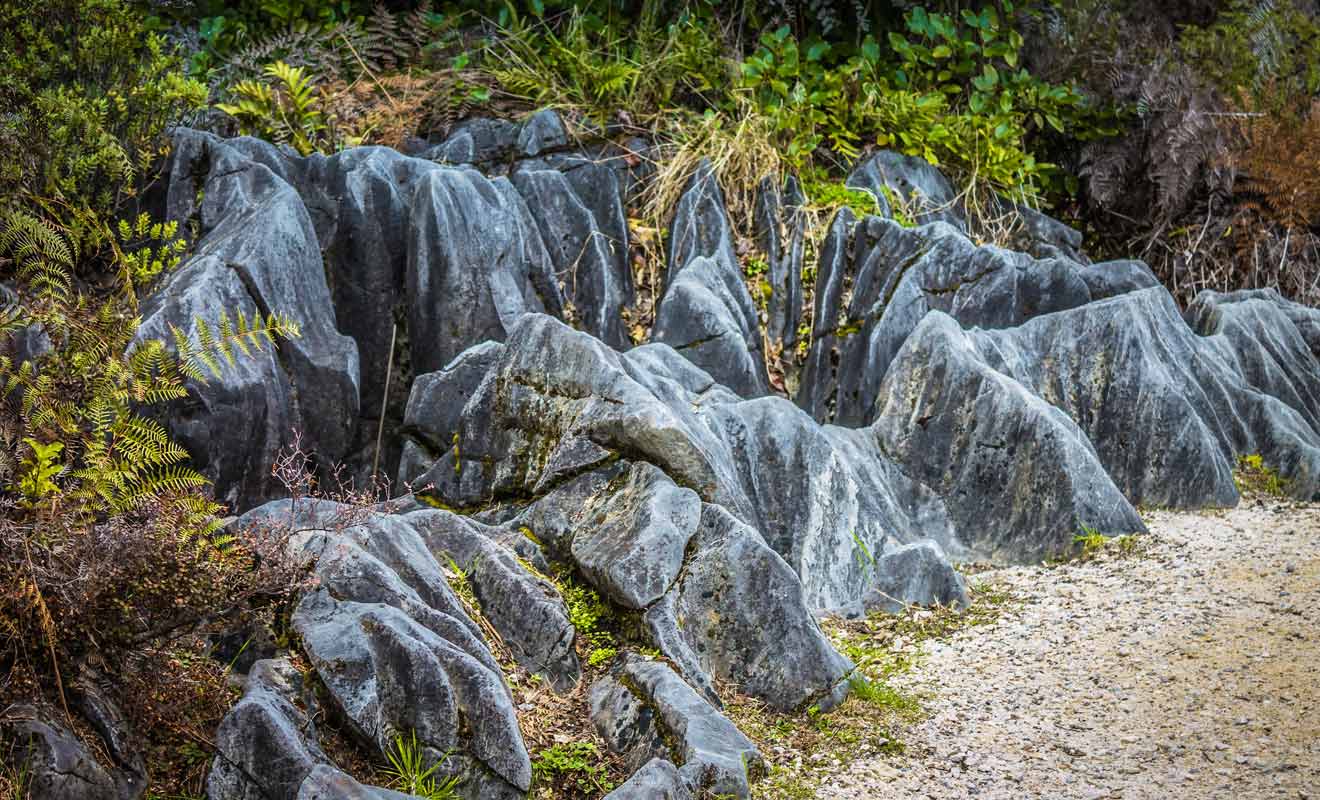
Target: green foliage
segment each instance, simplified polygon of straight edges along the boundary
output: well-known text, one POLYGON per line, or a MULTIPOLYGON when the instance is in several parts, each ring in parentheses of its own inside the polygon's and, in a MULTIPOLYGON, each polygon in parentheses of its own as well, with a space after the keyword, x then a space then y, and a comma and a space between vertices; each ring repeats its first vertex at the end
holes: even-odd
POLYGON ((557 584, 567 608, 569 620, 588 650, 587 663, 594 667, 604 664, 617 654, 617 646, 614 636, 601 628, 601 622, 609 618, 611 611, 608 605, 592 587, 573 579, 561 579, 557 584))
POLYGON ((1286 496, 1288 492, 1288 482, 1280 476, 1278 472, 1265 464, 1261 454, 1247 454, 1239 457, 1235 477, 1235 481, 1240 492, 1263 494, 1276 497, 1286 496))
POLYGON ((904 714, 914 714, 920 710, 920 702, 914 697, 896 690, 883 681, 870 679, 860 674, 854 674, 849 680, 850 689, 853 697, 860 701, 881 709, 885 709, 904 714))
POLYGON ((964 9, 958 18, 917 7, 905 16, 905 33, 890 32, 886 38, 888 52, 870 36, 850 50, 815 38, 800 43, 785 26, 762 35, 759 49, 742 63, 741 89, 749 93, 758 111, 772 117, 788 162, 799 169, 812 161, 822 146, 851 162, 865 143, 893 148, 951 170, 956 176, 1020 199, 1036 198, 1056 177, 1055 169, 1032 154, 1044 132, 1084 139, 1108 134, 1107 116, 1091 108, 1073 86, 1049 84, 1033 76, 1021 64, 1022 35, 1001 25, 997 12, 988 8, 976 14, 964 9))
POLYGON ((162 273, 173 269, 178 264, 187 245, 186 240, 177 236, 177 222, 172 221, 164 223, 155 221, 145 212, 139 215, 134 223, 120 219, 117 228, 117 244, 122 271, 121 278, 126 286, 136 287, 144 285, 162 273))
MULTIPOLYGON (((840 208, 849 208, 859 219, 879 213, 880 207, 875 197, 869 192, 848 187, 841 181, 833 178, 821 168, 806 168, 799 173, 802 189, 811 205, 827 210, 829 217, 840 208)), ((891 207, 898 208, 893 198, 889 198, 891 207)))
POLYGON ((595 793, 605 793, 614 788, 607 776, 607 770, 602 763, 602 755, 597 745, 591 742, 575 741, 551 746, 540 751, 532 762, 534 778, 538 783, 544 782, 573 788, 580 792, 595 793))
POLYGON ((800 45, 787 25, 761 35, 759 49, 742 62, 740 88, 749 93, 758 110, 774 119, 774 130, 783 136, 785 159, 796 168, 805 165, 820 147, 827 143, 837 153, 850 160, 857 157, 861 140, 867 126, 866 115, 876 99, 873 85, 867 80, 875 75, 880 54, 872 39, 856 54, 844 60, 834 58, 833 45, 818 39, 800 45))
POLYGON ((1189 25, 1182 29, 1177 43, 1182 56, 1225 96, 1232 97, 1240 90, 1248 90, 1257 94, 1273 113, 1295 113, 1307 110, 1311 98, 1320 92, 1320 23, 1291 0, 1234 0, 1205 27, 1189 25))
POLYGON ((1084 560, 1093 556, 1103 549, 1109 541, 1109 537, 1084 524, 1082 524, 1082 533, 1075 535, 1073 540, 1074 544, 1080 548, 1079 558, 1084 560))
POLYGON ((59 488, 54 479, 62 473, 63 468, 59 461, 59 456, 64 447, 61 442, 42 443, 27 436, 23 441, 30 450, 30 455, 20 463, 19 488, 25 506, 34 507, 50 496, 59 492, 59 488))
MULTIPOLYGON (((171 242, 146 251, 156 254, 145 260, 132 255, 117 270, 124 279, 124 291, 98 303, 71 291, 71 246, 53 225, 18 210, 0 218, 0 254, 12 257, 20 289, 28 298, 0 328, 0 334, 37 326, 55 345, 41 358, 17 362, 9 355, 0 356, 0 387, 7 398, 19 398, 17 419, 37 459, 25 468, 28 483, 20 487, 27 501, 60 499, 83 514, 125 513, 164 495, 186 496, 206 483, 200 474, 184 465, 188 455, 156 420, 142 414, 140 407, 182 398, 187 394, 186 381, 205 382, 205 369, 218 376, 222 362, 233 363, 236 351, 247 354, 278 337, 298 335, 297 324, 278 315, 250 320, 240 311, 235 324, 223 310, 216 330, 201 319, 194 321, 199 334, 196 343, 175 329, 173 353, 161 339, 132 343, 140 320, 125 311, 125 298, 132 302, 132 281, 156 268, 174 265, 179 249, 171 242), (42 457, 62 453, 59 465, 42 457)), ((209 515, 214 505, 196 498, 177 501, 199 525, 183 530, 185 537, 213 533, 209 515)), ((142 220, 120 231, 166 234, 170 226, 154 226, 142 220)))
POLYGON ((360 18, 372 9, 374 2, 367 0, 200 0, 192 3, 175 5, 160 4, 156 10, 165 17, 149 17, 148 22, 152 27, 164 29, 172 24, 195 25, 201 47, 192 57, 191 71, 198 75, 221 63, 244 45, 278 31, 327 29, 338 23, 360 18))
POLYGON ((660 18, 660 2, 645 2, 633 26, 626 30, 575 8, 567 14, 567 21, 554 24, 542 19, 528 24, 515 14, 505 14, 506 26, 487 48, 483 65, 508 92, 538 103, 578 107, 602 120, 622 110, 636 119, 645 119, 674 104, 695 101, 712 106, 727 86, 730 68, 718 40, 712 36, 710 23, 686 12, 665 23, 660 18))
POLYGON ((160 35, 148 31, 128 0, 55 0, 35 5, 7 3, 0 7, 0 147, 7 155, 0 167, 0 203, 22 201, 66 228, 75 248, 89 258, 111 237, 103 222, 133 197, 152 163, 161 153, 164 127, 205 102, 205 88, 183 75, 182 66, 160 35))
POLYGON ((1080 550, 1077 556, 1078 561, 1089 561, 1102 555, 1127 557, 1139 554, 1143 550, 1140 539, 1136 535, 1128 534, 1117 536, 1106 536, 1089 526, 1083 525, 1082 532, 1074 537, 1074 543, 1080 550))
POLYGON ((429 800, 448 800, 459 797, 458 788, 461 782, 458 776, 443 777, 437 773, 448 759, 448 753, 436 760, 429 758, 417 739, 416 731, 410 731, 408 739, 397 734, 392 746, 386 753, 388 765, 384 771, 389 783, 389 788, 429 800))
POLYGON ((291 145, 301 156, 329 147, 330 141, 325 113, 320 108, 319 90, 307 79, 304 68, 290 66, 282 61, 276 61, 265 68, 266 81, 241 81, 229 90, 235 102, 216 104, 218 109, 237 118, 243 134, 259 136, 273 142, 291 145))

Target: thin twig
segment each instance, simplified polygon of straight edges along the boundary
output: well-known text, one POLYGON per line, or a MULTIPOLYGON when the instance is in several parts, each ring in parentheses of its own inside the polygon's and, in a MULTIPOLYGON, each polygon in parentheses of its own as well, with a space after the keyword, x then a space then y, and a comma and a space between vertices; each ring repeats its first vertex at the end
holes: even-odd
POLYGON ((392 330, 389 357, 387 363, 387 372, 383 390, 381 410, 378 422, 378 426, 373 463, 372 476, 373 481, 377 479, 384 423, 389 396, 390 383, 392 378, 392 369, 397 331, 397 322, 392 325, 392 330))
POLYGON ((357 62, 362 69, 373 81, 383 93, 393 107, 398 105, 382 82, 377 77, 368 67, 362 59, 353 45, 346 35, 341 30, 339 34, 344 41, 357 62))

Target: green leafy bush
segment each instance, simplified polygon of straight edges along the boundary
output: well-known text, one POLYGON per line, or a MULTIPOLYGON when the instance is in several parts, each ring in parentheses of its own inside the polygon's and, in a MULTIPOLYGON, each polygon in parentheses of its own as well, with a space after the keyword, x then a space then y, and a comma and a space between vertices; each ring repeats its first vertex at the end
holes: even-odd
POLYGON ((205 88, 184 76, 181 64, 161 36, 148 32, 128 0, 55 0, 37 5, 9 4, 0 5, 0 147, 8 154, 0 168, 0 204, 22 202, 39 208, 42 214, 67 227, 75 247, 88 258, 112 239, 113 230, 108 221, 134 196, 163 150, 163 128, 205 102, 205 88))
POLYGON ((499 35, 487 48, 483 65, 509 93, 543 104, 574 106, 603 120, 621 110, 640 122, 678 103, 716 104, 728 86, 732 68, 712 31, 712 21, 686 12, 665 23, 661 16, 662 4, 654 0, 643 3, 638 17, 629 28, 603 22, 598 17, 575 8, 554 23, 538 19, 529 22, 509 13, 499 35))
POLYGON ((774 118, 788 162, 799 167, 814 158, 822 146, 851 161, 865 144, 890 147, 950 169, 960 177, 1023 199, 1038 196, 1056 176, 1052 166, 1032 154, 1042 133, 1048 131, 1082 140, 1107 134, 1106 116, 1091 107, 1074 87, 1040 81, 1021 65, 1022 36, 1015 30, 1005 28, 992 8, 976 14, 964 9, 960 16, 927 12, 918 6, 905 16, 905 33, 891 32, 886 37, 888 53, 869 35, 855 48, 844 48, 816 38, 800 44, 785 26, 762 35, 759 49, 743 61, 741 87, 750 93, 759 111, 774 118))
POLYGON ((319 92, 306 77, 304 68, 289 66, 280 60, 264 68, 268 82, 242 81, 230 89, 234 102, 217 104, 216 108, 235 117, 239 121, 242 133, 256 136, 278 143, 289 144, 302 155, 307 155, 329 144, 327 117, 320 108, 319 92))

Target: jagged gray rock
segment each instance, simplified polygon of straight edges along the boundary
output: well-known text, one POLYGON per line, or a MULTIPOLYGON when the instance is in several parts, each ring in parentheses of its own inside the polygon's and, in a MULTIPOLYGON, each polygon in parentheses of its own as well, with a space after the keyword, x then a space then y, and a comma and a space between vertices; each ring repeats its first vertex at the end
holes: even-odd
POLYGON ((500 358, 464 409, 459 441, 422 476, 450 506, 480 508, 506 501, 521 505, 544 496, 526 522, 549 547, 563 551, 585 521, 590 497, 606 490, 568 481, 617 457, 651 462, 679 485, 693 489, 705 502, 718 503, 755 528, 799 575, 812 608, 834 607, 856 599, 865 591, 865 578, 858 560, 858 542, 878 555, 889 545, 933 537, 949 550, 958 548, 940 498, 903 475, 866 432, 821 427, 787 401, 771 398, 742 402, 663 346, 653 344, 620 356, 593 339, 544 317, 527 317, 511 337, 500 358))
POLYGON ((1130 292, 1160 286, 1159 281, 1144 262, 1133 260, 1118 260, 1087 265, 1078 270, 1079 274, 1088 287, 1092 300, 1099 300, 1130 292))
MULTIPOLYGON (((1085 431, 1111 478, 1133 504, 1180 508, 1233 505, 1239 500, 1232 473, 1236 456, 1258 452, 1287 479, 1298 496, 1312 497, 1320 486, 1320 436, 1302 413, 1252 385, 1244 373, 1244 359, 1236 348, 1262 346, 1230 330, 1203 337, 1195 334, 1182 319, 1170 294, 1160 287, 1127 293, 1066 311, 1035 318, 1014 329, 973 333, 979 351, 992 368, 1013 378, 1068 414, 1085 431)), ((1259 383, 1280 394, 1293 380, 1281 370, 1259 383)), ((1294 337, 1294 351, 1302 350, 1300 337, 1294 337)))
POLYGON ((320 747, 312 718, 295 704, 311 702, 314 710, 314 696, 303 687, 300 674, 286 659, 258 661, 249 673, 243 696, 222 721, 216 735, 216 753, 206 786, 208 800, 291 800, 297 796, 305 778, 319 765, 330 765, 330 760, 320 747))
POLYGON ((442 370, 418 375, 413 382, 404 416, 405 441, 399 466, 398 483, 404 485, 417 481, 440 454, 452 448, 464 407, 502 352, 503 345, 497 342, 483 342, 464 351, 442 370))
POLYGON ((312 532, 300 542, 305 551, 316 553, 319 586, 300 601, 291 618, 310 660, 353 730, 383 753, 392 747, 395 735, 414 732, 425 756, 435 761, 447 757, 440 771, 463 776, 467 796, 514 797, 526 792, 531 780, 530 762, 518 729, 512 701, 497 664, 415 530, 398 518, 379 515, 338 535, 312 532))
POLYGON ((58 722, 53 708, 48 714, 31 705, 17 705, 6 709, 0 725, 14 749, 5 755, 6 761, 26 777, 26 796, 32 800, 136 800, 146 786, 136 778, 103 766, 74 733, 58 722))
MULTIPOLYGON (((513 183, 524 198, 538 226, 555 272, 574 311, 576 324, 616 349, 623 349, 631 342, 623 326, 622 309, 632 302, 631 271, 628 262, 627 239, 607 234, 598 221, 594 210, 579 197, 568 174, 553 169, 517 170, 512 177, 513 183)), ((611 171, 605 170, 598 178, 617 190, 617 179, 611 171)), ((611 212, 619 200, 605 196, 604 211, 611 212)), ((593 193, 601 197, 601 189, 593 193)))
MULTIPOLYGON (((664 663, 628 654, 619 659, 610 675, 599 680, 591 687, 589 699, 593 724, 612 750, 623 754, 633 772, 658 759, 668 758, 678 765, 676 774, 691 794, 750 797, 750 781, 767 770, 758 748, 712 705, 701 697, 664 663)), ((659 792, 672 785, 671 773, 659 764, 652 766, 649 780, 659 784, 659 792)))
POLYGON ((731 682, 774 707, 787 710, 815 704, 826 710, 836 705, 847 692, 846 678, 853 665, 829 644, 805 606, 801 582, 783 559, 765 544, 760 535, 719 506, 705 504, 693 545, 694 551, 675 586, 643 615, 656 646, 677 665, 686 680, 703 691, 707 698, 717 703, 716 681, 731 682))
POLYGON ((1304 418, 1312 430, 1320 432, 1320 336, 1320 312, 1286 301, 1275 290, 1256 290, 1230 293, 1201 292, 1184 314, 1189 324, 1199 335, 1225 340, 1236 364, 1249 386, 1286 404, 1304 418))
POLYGON ((897 461, 911 475, 944 496, 960 542, 978 558, 1002 561, 1036 561, 1065 554, 1073 550, 1073 539, 1085 526, 1110 534, 1145 531, 1139 516, 1113 483, 1084 432, 1068 416, 1011 378, 987 366, 969 334, 947 315, 932 311, 922 320, 893 361, 880 390, 879 412, 872 428, 886 454, 897 461))
POLYGON ((423 800, 416 795, 408 794, 373 786, 364 786, 346 774, 332 767, 318 765, 308 775, 299 788, 296 800, 414 800, 423 800))
POLYGON ((879 216, 893 218, 891 198, 907 205, 914 221, 920 224, 942 221, 961 231, 966 232, 965 216, 952 185, 940 171, 922 158, 904 155, 890 150, 880 150, 857 165, 844 184, 850 188, 865 190, 876 198, 879 216))
POLYGON ((768 291, 765 327, 767 339, 786 351, 791 351, 797 340, 797 329, 802 309, 802 288, 801 283, 806 231, 805 207, 806 198, 796 177, 792 176, 785 180, 782 189, 772 176, 766 176, 758 185, 755 215, 757 241, 768 262, 766 280, 768 291))
POLYGON ((762 348, 758 312, 745 283, 737 257, 721 189, 710 163, 702 161, 681 198, 671 224, 664 293, 657 308, 652 341, 668 344, 724 385, 746 398, 766 395, 769 390, 762 348))
POLYGON ((1092 298, 1073 261, 1061 259, 1041 260, 993 246, 976 246, 954 228, 940 221, 912 229, 874 215, 851 225, 851 215, 841 212, 831 229, 818 271, 812 350, 803 373, 799 403, 819 420, 857 427, 873 421, 879 385, 899 348, 929 310, 945 311, 965 327, 999 328, 1015 326, 1035 316, 1084 305, 1092 298), (852 283, 846 305, 843 286, 852 283))
POLYGON ((604 800, 693 800, 693 795, 681 778, 677 769, 672 762, 661 758, 654 758, 634 772, 628 780, 606 796, 604 800))
POLYGON ((629 609, 644 609, 662 596, 673 583, 682 567, 686 547, 696 529, 701 513, 701 500, 693 490, 678 487, 659 469, 646 462, 633 465, 604 498, 599 508, 591 509, 592 516, 571 543, 571 554, 589 580, 615 602, 629 609))
POLYGON ((294 428, 302 432, 306 446, 326 468, 344 458, 350 450, 359 407, 359 363, 355 342, 339 333, 315 232, 299 194, 273 171, 213 136, 191 132, 182 138, 177 159, 190 164, 189 177, 204 175, 200 205, 180 187, 171 188, 175 210, 184 214, 190 201, 196 208, 202 233, 193 255, 167 278, 145 303, 136 341, 154 337, 173 342, 172 325, 196 341, 198 317, 214 325, 221 308, 231 316, 241 313, 249 319, 278 310, 299 322, 301 336, 222 368, 220 377, 191 387, 190 399, 166 418, 171 433, 192 454, 194 465, 213 481, 218 498, 244 509, 279 493, 269 469, 278 453, 290 444, 294 428))
POLYGON ((419 373, 442 369, 471 344, 487 340, 504 340, 508 329, 526 312, 545 312, 562 315, 562 300, 547 252, 524 201, 505 177, 491 180, 468 168, 430 171, 418 181, 409 234, 407 285, 410 298, 409 331, 414 341, 427 343, 412 352, 413 368, 419 373))
POLYGON ((574 649, 575 631, 569 620, 566 606, 552 585, 522 568, 514 552, 499 543, 494 530, 450 512, 436 509, 413 512, 403 517, 420 535, 431 552, 449 559, 466 574, 482 614, 491 622, 518 662, 530 672, 545 677, 557 691, 569 691, 580 678, 580 666, 574 649))
MULTIPOLYGON (((461 520, 412 519, 429 524, 425 536, 404 517, 324 502, 276 501, 246 514, 233 525, 251 536, 278 536, 297 556, 313 561, 317 584, 303 595, 291 618, 309 660, 351 731, 364 743, 382 753, 392 749, 396 735, 415 734, 424 756, 433 761, 443 760, 439 773, 461 776, 463 797, 516 797, 526 793, 531 777, 530 761, 522 741, 508 688, 480 630, 451 588, 430 547, 473 548, 492 558, 501 553, 481 544, 482 533, 461 520)), ((495 579, 501 567, 521 569, 509 555, 480 573, 482 587, 510 586, 495 579)))

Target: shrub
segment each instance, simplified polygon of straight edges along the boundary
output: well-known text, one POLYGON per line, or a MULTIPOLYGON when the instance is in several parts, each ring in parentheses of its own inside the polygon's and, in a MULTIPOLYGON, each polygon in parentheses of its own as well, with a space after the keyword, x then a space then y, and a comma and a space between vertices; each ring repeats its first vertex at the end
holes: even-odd
POLYGON ((0 12, 0 144, 8 155, 0 169, 0 204, 22 200, 68 228, 74 246, 88 260, 113 237, 110 221, 136 193, 163 147, 161 134, 166 125, 204 103, 205 88, 182 75, 181 64, 159 35, 148 32, 128 0, 54 0, 37 5, 5 4, 0 12))

